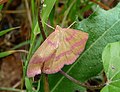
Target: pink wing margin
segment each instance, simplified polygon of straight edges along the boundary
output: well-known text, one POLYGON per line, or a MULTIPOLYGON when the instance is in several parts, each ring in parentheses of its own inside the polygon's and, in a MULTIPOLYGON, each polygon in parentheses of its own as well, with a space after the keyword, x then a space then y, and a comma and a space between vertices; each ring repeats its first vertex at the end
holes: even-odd
POLYGON ((34 54, 31 59, 28 66, 27 72, 27 76, 29 77, 33 77, 38 74, 41 74, 41 72, 48 74, 56 73, 56 72, 60 71, 63 66, 66 65, 72 64, 77 59, 84 49, 88 38, 88 34, 84 32, 78 30, 72 29, 62 28, 58 26, 57 26, 54 32, 51 34, 49 36, 38 49, 34 54))
POLYGON ((72 29, 62 28, 58 26, 57 25, 55 32, 56 30, 59 34, 59 45, 55 53, 54 58, 49 59, 51 60, 46 61, 44 66, 43 73, 50 74, 56 73, 56 72, 60 71, 63 66, 66 65, 72 64, 74 61, 75 63, 75 61, 83 51, 85 47, 88 37, 88 34, 84 32, 77 30, 72 29))
POLYGON ((29 77, 33 77, 38 74, 41 74, 44 63, 45 62, 52 58, 53 58, 54 54, 55 53, 58 46, 58 40, 59 40, 57 36, 58 34, 55 30, 53 33, 49 35, 49 36, 42 44, 36 51, 29 62, 27 70, 27 76, 29 77))

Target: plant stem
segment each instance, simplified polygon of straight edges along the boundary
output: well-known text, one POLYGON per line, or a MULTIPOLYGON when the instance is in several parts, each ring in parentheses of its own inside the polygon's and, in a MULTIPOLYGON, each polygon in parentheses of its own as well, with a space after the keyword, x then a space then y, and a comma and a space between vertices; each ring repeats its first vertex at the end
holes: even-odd
POLYGON ((40 88, 41 83, 40 85, 41 78, 41 76, 38 82, 37 89, 35 92, 39 92, 40 88))
POLYGON ((110 8, 104 4, 95 0, 89 0, 92 2, 97 4, 106 10, 109 10, 110 8))
POLYGON ((27 12, 28 20, 30 24, 31 29, 32 27, 32 22, 31 15, 29 7, 28 2, 29 1, 25 0, 25 4, 27 12))
MULTIPOLYGON (((46 37, 42 24, 42 20, 40 15, 42 10, 42 6, 44 2, 40 2, 40 6, 38 10, 38 22, 40 29, 43 39, 44 41, 46 38, 46 37)), ((47 74, 43 74, 44 82, 44 92, 50 92, 49 87, 48 79, 48 75, 47 74)), ((43 66, 44 68, 44 64, 43 62, 43 66)), ((42 67, 41 71, 43 69, 42 67)), ((39 7, 39 4, 38 5, 39 7)))
POLYGON ((77 80, 72 77, 63 71, 61 69, 59 72, 67 78, 78 85, 86 88, 91 90, 100 89, 104 86, 106 85, 104 84, 103 84, 95 86, 90 86, 80 82, 80 81, 77 80))
POLYGON ((11 14, 22 13, 26 13, 26 10, 4 10, 0 11, 0 13, 5 13, 10 14, 13 13, 11 14))
POLYGON ((73 0, 73 1, 65 12, 64 15, 64 17, 62 21, 61 27, 63 27, 65 24, 66 19, 70 11, 70 10, 76 1, 77 0, 73 0))
POLYGON ((48 79, 48 75, 46 74, 43 75, 44 79, 44 91, 46 92, 50 92, 49 87, 48 79))
POLYGON ((0 90, 2 91, 6 91, 19 92, 26 92, 23 90, 12 88, 0 87, 0 90))
POLYGON ((15 52, 20 52, 28 54, 28 51, 24 50, 15 50, 15 52))
POLYGON ((31 42, 30 47, 27 57, 27 58, 24 64, 23 69, 23 76, 21 85, 21 89, 23 89, 25 77, 26 76, 27 68, 29 62, 32 52, 34 45, 36 36, 34 34, 33 37, 31 40, 32 44, 31 42))
MULTIPOLYGON (((44 41, 46 38, 46 37, 42 24, 42 20, 40 15, 42 11, 42 3, 40 1, 40 6, 38 10, 38 22, 40 29, 43 39, 44 41)), ((39 5, 38 4, 38 6, 39 6, 39 5)))
MULTIPOLYGON (((30 48, 29 52, 27 56, 27 59, 25 63, 25 64, 26 69, 29 62, 32 52, 32 51, 34 47, 35 40, 36 36, 34 34, 33 37, 31 40, 32 43, 30 44, 30 48)), ((26 71, 26 70, 25 69, 25 71, 26 71)))

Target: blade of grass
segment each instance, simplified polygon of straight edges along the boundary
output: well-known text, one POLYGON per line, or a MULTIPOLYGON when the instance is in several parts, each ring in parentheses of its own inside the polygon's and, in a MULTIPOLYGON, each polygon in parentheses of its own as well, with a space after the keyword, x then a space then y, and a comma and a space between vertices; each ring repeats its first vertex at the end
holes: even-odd
MULTIPOLYGON (((38 29, 40 29, 38 28, 39 26, 38 26, 38 23, 36 23, 36 25, 34 26, 34 25, 32 25, 32 32, 31 32, 32 34, 31 34, 31 44, 30 44, 30 49, 29 49, 29 52, 27 56, 27 58, 25 62, 25 64, 23 68, 23 79, 25 79, 25 76, 26 76, 27 66, 28 66, 29 61, 33 53, 33 50, 35 45, 35 40, 36 40, 37 33, 36 32, 38 32, 38 29), (37 28, 36 28, 37 27, 37 28)), ((47 20, 51 11, 54 5, 54 4, 56 0, 51 0, 50 2, 49 0, 45 0, 46 3, 45 3, 48 6, 44 8, 44 10, 42 12, 43 17, 42 18, 45 23, 47 20)), ((36 11, 36 10, 33 10, 36 11)), ((34 16, 31 16, 34 17, 34 16)), ((33 18, 32 19, 33 19, 33 18)), ((33 23, 32 23, 33 24, 33 23)), ((29 89, 28 90, 29 90, 29 89)))
MULTIPOLYGON (((52 9, 54 5, 56 0, 48 1, 50 0, 45 0, 45 3, 43 3, 47 6, 43 8, 42 13, 42 19, 44 22, 47 21, 47 20, 52 9)), ((29 53, 27 57, 27 59, 25 63, 25 67, 27 67, 27 66, 31 56, 33 48, 34 48, 35 39, 37 34, 36 35, 36 30, 37 30, 39 29, 35 27, 31 33, 32 33, 31 39, 31 43, 29 53)), ((35 26, 39 27, 38 26, 38 24, 37 22, 35 26)), ((26 70, 27 68, 25 70, 25 76, 26 74, 26 70)))
POLYGON ((10 50, 12 51, 8 51, 2 52, 0 54, 0 58, 2 58, 12 54, 15 53, 15 50, 10 50))
POLYGON ((41 14, 43 26, 45 29, 46 24, 45 26, 44 21, 46 23, 50 14, 50 13, 52 10, 55 4, 56 0, 44 0, 44 3, 42 11, 42 16, 41 14))
POLYGON ((70 11, 70 10, 76 1, 77 0, 74 0, 70 5, 66 11, 65 11, 63 20, 62 21, 61 27, 63 27, 65 23, 65 21, 70 11))
POLYGON ((28 0, 25 0, 25 5, 26 7, 28 20, 30 24, 31 29, 32 27, 32 22, 30 10, 28 2, 28 0))
POLYGON ((23 90, 12 88, 0 87, 0 90, 2 91, 6 91, 19 92, 25 92, 25 90, 23 90))
POLYGON ((28 53, 26 50, 11 50, 9 51, 1 52, 0 54, 0 58, 2 58, 12 54, 17 52, 28 53))
POLYGON ((3 6, 3 4, 1 4, 0 7, 0 12, 2 10, 3 6))
POLYGON ((40 86, 41 76, 40 79, 39 79, 37 88, 36 92, 40 92, 40 86))
POLYGON ((29 79, 30 78, 25 77, 25 84, 27 89, 30 89, 27 91, 33 92, 32 87, 32 85, 29 79))
POLYGON ((25 41, 17 45, 10 49, 13 49, 11 50, 17 49, 23 46, 30 44, 30 40, 26 40, 28 41, 25 41))
POLYGON ((21 13, 19 14, 24 13, 26 13, 26 10, 4 10, 0 11, 0 13, 6 14, 4 13, 8 14, 12 14, 21 13))
POLYGON ((35 8, 35 1, 33 0, 31 0, 31 7, 32 17, 34 21, 35 15, 35 10, 34 12, 35 8))
POLYGON ((4 30, 3 29, 0 33, 0 36, 2 36, 8 32, 9 32, 16 29, 20 28, 20 26, 18 27, 11 28, 4 30))

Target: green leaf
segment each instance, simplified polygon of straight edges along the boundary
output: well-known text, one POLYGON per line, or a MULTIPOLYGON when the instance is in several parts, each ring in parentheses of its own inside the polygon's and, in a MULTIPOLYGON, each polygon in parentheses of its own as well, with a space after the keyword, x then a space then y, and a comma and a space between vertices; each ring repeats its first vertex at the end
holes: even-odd
MULTIPOLYGON (((25 77, 26 75, 27 66, 29 62, 30 58, 32 55, 34 51, 34 46, 36 50, 36 47, 38 47, 38 45, 36 46, 35 47, 35 42, 37 34, 41 33, 40 32, 39 26, 37 21, 32 21, 35 22, 35 25, 32 25, 31 40, 30 39, 31 42, 29 52, 27 56, 27 58, 25 62, 24 77, 26 79, 25 77)), ((56 1, 57 0, 44 0, 44 5, 42 6, 44 6, 42 10, 42 16, 41 14, 42 18, 42 22, 44 25, 44 21, 46 23, 50 14, 51 11, 56 1)), ((27 89, 31 88, 28 78, 26 81, 26 85, 27 89), (27 82, 28 79, 28 84, 27 82)), ((33 13, 37 10, 33 10, 37 8, 34 7, 34 4, 32 4, 32 13, 33 17, 36 15, 34 14, 33 13)), ((39 90, 40 84, 38 84, 38 87, 37 92, 39 90)), ((32 0, 31 3, 35 1, 33 0, 32 0)), ((39 41, 39 45, 40 44, 41 41, 39 41)), ((37 19, 35 18, 33 18, 33 19, 37 19)), ((30 92, 32 92, 31 90, 30 92)))
POLYGON ((15 28, 10 28, 2 31, 0 32, 0 36, 1 36, 7 33, 8 32, 9 32, 16 29, 21 28, 19 27, 13 27, 15 28))
MULTIPOLYGON (((57 0, 49 0, 51 1, 47 0, 44 0, 44 3, 42 11, 42 23, 46 22, 44 23, 46 23, 50 14, 50 12, 51 12, 54 5, 56 1, 57 0)), ((46 25, 44 24, 43 24, 44 26, 46 25)))
MULTIPOLYGON (((57 0, 50 0, 52 1, 46 0, 44 0, 44 4, 42 9, 42 13, 41 17, 42 15, 42 20, 43 26, 45 29, 45 24, 47 21, 51 11, 52 11, 54 5, 56 1, 57 0)), ((34 25, 32 32, 33 30, 33 33, 35 36, 40 33, 38 22, 36 22, 35 27, 34 25)), ((35 9, 34 4, 32 4, 32 9, 32 13, 34 13, 33 11, 36 11, 34 10, 33 9, 35 9)), ((33 18, 34 18, 34 14, 33 14, 33 18)), ((33 2, 33 1, 34 0, 30 1, 33 2)))
POLYGON ((102 57, 103 64, 106 76, 107 76, 107 81, 106 85, 107 84, 101 91, 102 92, 120 92, 120 65, 119 67, 120 63, 120 42, 114 42, 116 43, 111 43, 106 46, 103 52, 102 57))
MULTIPOLYGON (((97 75, 103 68, 101 60, 102 60, 102 52, 104 48, 107 44, 108 43, 113 42, 120 41, 120 2, 116 7, 108 11, 106 11, 100 8, 96 8, 98 9, 88 18, 84 20, 76 25, 76 28, 84 31, 89 33, 89 39, 86 46, 86 50, 83 52, 75 63, 69 66, 66 66, 64 69, 69 75, 81 81, 85 81, 92 77, 97 75)), ((61 76, 57 74, 55 75, 50 75, 50 78, 51 92, 73 92, 76 90, 74 89, 79 89, 79 86, 78 86, 65 78, 64 76, 61 76), (65 89, 62 88, 65 86, 65 89)))
POLYGON ((14 92, 24 92, 26 90, 22 90, 13 88, 4 87, 0 87, 0 91, 7 91, 11 92, 9 91, 14 92))
POLYGON ((25 77, 25 83, 26 87, 29 92, 33 92, 32 87, 32 85, 28 77, 25 77))
POLYGON ((0 12, 2 10, 3 6, 3 4, 1 4, 0 7, 0 12))
POLYGON ((0 52, 0 58, 2 58, 12 54, 17 52, 28 53, 26 50, 8 50, 10 51, 0 52))
POLYGON ((15 50, 11 50, 11 51, 0 52, 0 58, 2 58, 6 56, 10 55, 16 52, 15 50))
POLYGON ((30 40, 26 40, 28 41, 21 42, 20 44, 16 45, 12 48, 11 47, 12 50, 17 49, 23 46, 30 44, 30 40))

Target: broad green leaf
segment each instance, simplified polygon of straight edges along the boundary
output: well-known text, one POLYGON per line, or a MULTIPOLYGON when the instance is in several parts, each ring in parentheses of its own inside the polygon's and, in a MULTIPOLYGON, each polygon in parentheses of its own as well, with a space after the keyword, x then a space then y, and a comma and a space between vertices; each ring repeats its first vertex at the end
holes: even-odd
POLYGON ((106 76, 107 76, 107 81, 106 86, 100 91, 103 92, 120 92, 120 42, 114 42, 116 43, 111 43, 106 46, 103 52, 102 57, 103 64, 106 76))
MULTIPOLYGON (((113 42, 120 41, 120 2, 116 7, 108 11, 106 11, 98 7, 94 13, 88 18, 80 22, 76 27, 76 28, 84 31, 89 33, 89 39, 86 46, 86 50, 80 55, 77 61, 73 64, 69 66, 65 66, 64 71, 73 77, 80 81, 85 81, 92 77, 97 75, 103 68, 101 60, 102 60, 102 52, 107 43, 113 42)), ((57 74, 53 75, 50 75, 50 82, 51 92, 73 92, 76 90, 74 89, 79 89, 79 86, 78 86, 67 79, 63 76, 61 76, 57 74), (65 87, 64 89, 62 88, 65 87)))
POLYGON ((0 37, 1 36, 7 33, 8 32, 9 32, 16 29, 21 28, 19 27, 13 27, 15 28, 11 28, 4 30, 3 29, 0 33, 0 37))
POLYGON ((45 27, 44 21, 46 23, 50 14, 50 12, 51 12, 54 5, 56 1, 57 0, 44 0, 44 3, 42 11, 42 22, 45 27))

